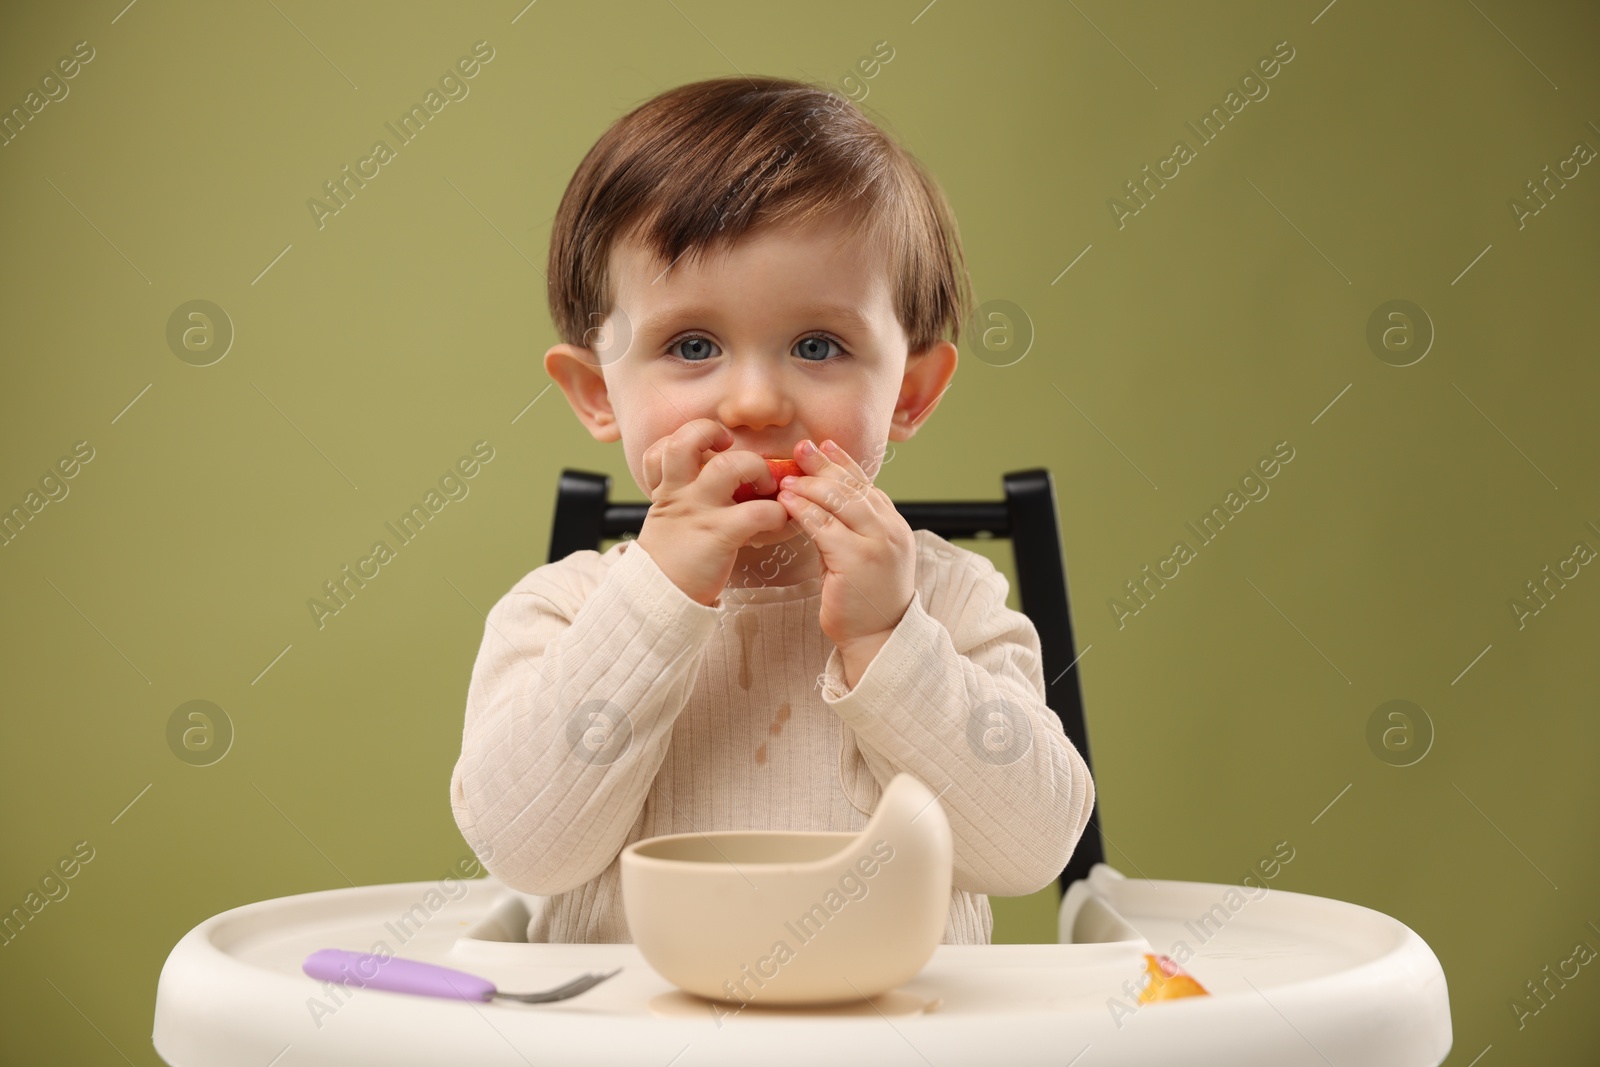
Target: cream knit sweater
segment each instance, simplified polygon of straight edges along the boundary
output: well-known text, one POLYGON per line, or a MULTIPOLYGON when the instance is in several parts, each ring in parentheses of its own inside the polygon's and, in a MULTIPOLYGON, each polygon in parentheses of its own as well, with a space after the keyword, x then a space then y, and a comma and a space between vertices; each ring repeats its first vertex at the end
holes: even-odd
POLYGON ((821 577, 788 586, 731 586, 715 605, 701 605, 682 592, 635 541, 622 540, 603 553, 583 550, 528 574, 492 607, 468 689, 462 750, 451 780, 452 809, 460 830, 499 880, 535 898, 527 939, 533 942, 631 942, 622 907, 619 854, 626 844, 657 835, 739 829, 860 832, 888 782, 899 770, 913 774, 938 795, 954 834, 953 892, 944 943, 989 944, 993 919, 986 894, 1023 895, 1042 889, 1061 873, 1087 822, 1094 794, 1087 767, 1046 705, 1038 632, 1026 616, 1005 606, 1009 583, 986 558, 918 529, 915 591, 905 615, 852 690, 845 685, 841 656, 819 626, 821 577))

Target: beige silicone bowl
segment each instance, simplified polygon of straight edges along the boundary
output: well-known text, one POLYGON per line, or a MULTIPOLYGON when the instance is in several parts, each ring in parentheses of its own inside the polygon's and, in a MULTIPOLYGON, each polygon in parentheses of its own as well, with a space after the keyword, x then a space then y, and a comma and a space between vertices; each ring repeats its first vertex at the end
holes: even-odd
POLYGON ((946 928, 952 885, 953 842, 948 820, 936 796, 917 778, 901 772, 888 784, 870 821, 861 832, 723 831, 656 836, 627 845, 619 858, 624 911, 632 939, 653 968, 683 990, 714 1000, 753 1005, 807 1005, 860 1000, 892 989, 914 977, 930 959, 946 928))

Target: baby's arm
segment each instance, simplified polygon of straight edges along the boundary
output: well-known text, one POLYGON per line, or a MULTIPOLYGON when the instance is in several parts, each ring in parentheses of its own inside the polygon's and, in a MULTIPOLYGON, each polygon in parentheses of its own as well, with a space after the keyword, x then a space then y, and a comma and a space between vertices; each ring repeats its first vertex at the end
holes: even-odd
POLYGON ((669 744, 673 725, 689 696, 698 673, 703 645, 716 628, 719 611, 686 597, 637 543, 630 545, 584 601, 538 570, 491 608, 469 686, 461 755, 451 778, 452 807, 459 829, 474 849, 493 858, 484 864, 507 885, 527 893, 551 896, 577 887, 601 873, 617 855, 638 818, 669 744))
POLYGON ((838 650, 829 655, 822 697, 852 731, 869 769, 882 786, 901 770, 915 775, 935 792, 948 816, 954 839, 956 888, 1005 896, 1035 893, 1060 875, 1087 824, 1095 793, 1087 765, 1065 734, 1058 715, 1046 704, 1039 636, 1028 617, 1005 606, 1008 580, 979 555, 976 563, 945 563, 942 578, 931 590, 921 582, 903 618, 853 689, 847 688, 838 650))

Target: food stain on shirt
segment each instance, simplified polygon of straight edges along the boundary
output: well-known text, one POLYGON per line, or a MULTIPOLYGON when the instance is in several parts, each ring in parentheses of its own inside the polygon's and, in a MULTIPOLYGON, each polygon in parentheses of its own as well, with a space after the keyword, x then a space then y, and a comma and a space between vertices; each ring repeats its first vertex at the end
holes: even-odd
MULTIPOLYGON (((774 718, 774 722, 769 725, 769 732, 775 736, 780 735, 784 724, 791 716, 791 708, 789 702, 785 702, 777 711, 774 718)), ((765 765, 768 756, 767 743, 763 742, 755 751, 755 761, 758 766, 765 765)))
POLYGON ((739 613, 738 625, 741 647, 741 656, 739 680, 741 687, 748 690, 752 686, 750 667, 752 656, 752 646, 758 623, 751 612, 739 613))

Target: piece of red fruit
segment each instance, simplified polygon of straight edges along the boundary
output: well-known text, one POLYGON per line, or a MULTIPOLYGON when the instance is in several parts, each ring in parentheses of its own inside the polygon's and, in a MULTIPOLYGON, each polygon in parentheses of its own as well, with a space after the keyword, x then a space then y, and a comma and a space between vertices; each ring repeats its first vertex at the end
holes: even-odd
MULTIPOLYGON (((804 472, 794 459, 766 457, 766 461, 775 480, 779 482, 786 476, 803 476, 804 472)), ((777 488, 770 494, 763 494, 758 492, 755 485, 751 483, 742 483, 736 489, 733 498, 735 502, 743 502, 758 499, 776 499, 777 488)))

